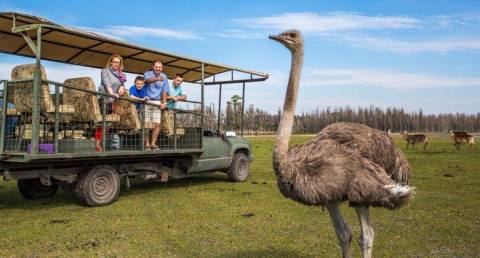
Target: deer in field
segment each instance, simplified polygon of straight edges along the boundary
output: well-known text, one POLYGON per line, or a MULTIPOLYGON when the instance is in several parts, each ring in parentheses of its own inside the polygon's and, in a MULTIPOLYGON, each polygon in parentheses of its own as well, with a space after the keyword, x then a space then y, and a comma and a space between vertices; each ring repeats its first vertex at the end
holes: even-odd
POLYGON ((460 145, 464 144, 468 144, 470 149, 474 148, 476 151, 476 148, 475 137, 465 132, 455 132, 451 129, 449 130, 450 134, 450 135, 454 141, 454 145, 457 150, 461 149, 460 148, 460 145))
POLYGON ((414 147, 416 143, 423 143, 424 145, 424 151, 427 147, 428 143, 428 139, 426 135, 424 134, 408 134, 408 132, 406 130, 401 133, 403 138, 404 138, 407 143, 407 149, 409 149, 409 145, 412 145, 412 148, 415 149, 414 147))

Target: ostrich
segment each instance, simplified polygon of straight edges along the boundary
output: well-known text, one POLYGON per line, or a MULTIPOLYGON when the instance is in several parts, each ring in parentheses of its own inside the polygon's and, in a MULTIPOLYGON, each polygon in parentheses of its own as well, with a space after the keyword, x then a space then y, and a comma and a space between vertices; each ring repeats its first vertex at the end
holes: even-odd
POLYGON ((369 207, 382 207, 390 209, 398 208, 409 199, 413 191, 413 187, 408 186, 410 178, 410 167, 403 154, 387 134, 364 125, 352 123, 335 123, 326 127, 309 142, 287 149, 290 140, 299 85, 299 80, 303 59, 303 39, 301 33, 296 30, 289 30, 278 35, 271 35, 269 38, 279 42, 289 49, 292 55, 291 68, 282 115, 273 155, 273 166, 280 192, 285 196, 305 205, 314 205, 326 207, 333 223, 342 251, 342 257, 350 257, 350 251, 351 233, 339 210, 339 206, 342 201, 347 201, 356 211, 361 227, 361 236, 359 242, 363 257, 371 257, 374 236, 374 232, 369 219, 369 207))

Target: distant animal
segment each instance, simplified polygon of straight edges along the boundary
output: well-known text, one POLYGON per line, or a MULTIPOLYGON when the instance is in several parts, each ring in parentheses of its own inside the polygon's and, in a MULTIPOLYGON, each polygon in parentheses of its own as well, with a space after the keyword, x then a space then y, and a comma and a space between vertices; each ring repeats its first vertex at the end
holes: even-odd
MULTIPOLYGON (((398 208, 407 201, 412 194, 414 188, 409 186, 411 171, 410 167, 404 155, 387 133, 357 123, 335 123, 326 127, 310 141, 304 144, 288 147, 293 125, 295 108, 299 87, 299 81, 303 59, 303 39, 301 33, 296 30, 289 30, 278 35, 271 35, 270 38, 281 43, 289 49, 292 55, 291 67, 284 105, 273 154, 273 167, 280 192, 286 197, 303 204, 310 205, 323 206, 327 208, 336 232, 342 251, 342 257, 351 257, 350 246, 352 235, 347 224, 341 214, 339 207, 342 201, 348 201, 351 207, 355 208, 361 227, 360 247, 364 258, 371 258, 374 238, 374 231, 370 223, 369 214, 369 207, 382 207, 390 209, 398 208)), ((308 225, 320 227, 322 225, 308 225)))
POLYGON ((474 148, 476 151, 476 148, 475 137, 465 132, 455 132, 451 129, 449 130, 450 134, 450 135, 454 141, 454 145, 457 150, 459 150, 461 145, 464 144, 468 144, 470 149, 474 148))
POLYGON ((409 134, 406 130, 401 133, 403 138, 407 143, 407 149, 409 149, 409 145, 412 145, 412 149, 415 149, 415 144, 418 143, 423 143, 424 145, 424 150, 426 150, 428 143, 428 137, 424 134, 409 134))

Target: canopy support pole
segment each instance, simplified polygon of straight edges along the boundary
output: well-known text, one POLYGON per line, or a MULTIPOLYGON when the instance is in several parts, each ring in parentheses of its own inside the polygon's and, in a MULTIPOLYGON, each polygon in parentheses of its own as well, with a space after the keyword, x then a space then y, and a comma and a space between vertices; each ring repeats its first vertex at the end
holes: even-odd
POLYGON ((222 91, 222 84, 219 84, 219 93, 218 110, 217 125, 217 129, 220 133, 221 125, 221 107, 222 91))
POLYGON ((29 35, 23 32, 20 33, 31 50, 36 57, 37 55, 37 46, 33 41, 29 35))
POLYGON ((203 144, 204 125, 205 115, 205 108, 204 95, 204 91, 205 83, 204 85, 205 66, 203 62, 201 65, 201 103, 202 101, 201 110, 201 128, 202 146, 203 144))
MULTIPOLYGON (((41 85, 41 48, 42 28, 40 25, 37 29, 36 50, 34 52, 36 56, 36 61, 34 78, 33 87, 33 95, 32 120, 32 124, 31 153, 32 155, 36 155, 38 153, 39 135, 40 109, 41 109, 39 101, 41 85)), ((26 37, 22 34, 31 48, 34 47, 29 42, 26 37)))
POLYGON ((243 82, 242 87, 242 105, 241 122, 241 135, 243 138, 244 132, 244 118, 245 102, 245 82, 243 82))

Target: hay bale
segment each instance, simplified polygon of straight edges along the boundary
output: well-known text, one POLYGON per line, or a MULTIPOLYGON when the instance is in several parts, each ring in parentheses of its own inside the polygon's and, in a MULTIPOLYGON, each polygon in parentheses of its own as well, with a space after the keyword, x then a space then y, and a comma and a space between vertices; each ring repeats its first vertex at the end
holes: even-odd
MULTIPOLYGON (((170 110, 162 110, 162 115, 161 119, 160 132, 165 135, 168 136, 173 136, 174 134, 174 111, 170 110)), ((182 122, 177 119, 176 124, 176 135, 182 135, 186 134, 184 128, 180 128, 178 127, 182 127, 181 123, 182 122)))
MULTIPOLYGON (((15 135, 17 138, 28 139, 32 139, 32 124, 25 124, 23 130, 23 134, 22 134, 21 125, 17 125, 15 128, 15 135), (21 133, 22 135, 20 135, 21 133)), ((38 129, 39 135, 39 137, 43 137, 44 135, 45 128, 44 125, 39 125, 38 129)))
POLYGON ((160 132, 165 135, 169 136, 174 134, 174 126, 173 122, 174 116, 173 111, 167 110, 162 110, 161 121, 160 128, 160 132))
MULTIPOLYGON (((137 130, 141 128, 141 124, 138 115, 135 105, 132 102, 124 100, 119 99, 115 99, 113 113, 119 115, 120 119, 120 120, 118 124, 118 128, 127 129, 132 129, 137 130)), ((127 93, 122 97, 126 98, 130 98, 129 94, 127 93)))
POLYGON ((109 122, 117 122, 121 121, 121 117, 117 114, 107 114, 106 117, 106 121, 109 122))
MULTIPOLYGON (((73 105, 75 112, 72 116, 73 120, 86 122, 93 121, 102 121, 102 116, 97 96, 93 94, 86 92, 65 87, 63 93, 63 103, 73 105)), ((64 83, 64 85, 81 89, 85 89, 93 91, 97 91, 95 85, 93 81, 90 77, 82 77, 78 78, 67 79, 64 83)))
POLYGON ((59 105, 59 112, 62 113, 75 113, 75 106, 72 104, 67 104, 65 105, 59 105))
MULTIPOLYGON (((31 113, 33 105, 33 82, 28 82, 26 83, 15 83, 13 93, 13 102, 19 112, 26 112, 31 113)), ((11 75, 11 80, 19 80, 34 79, 35 64, 27 64, 23 65, 20 65, 13 68, 11 75)), ((42 83, 41 86, 39 98, 40 98, 40 111, 53 112, 54 110, 54 105, 52 100, 50 96, 49 87, 47 83, 42 83)), ((40 65, 41 77, 42 80, 47 80, 47 78, 44 67, 40 65)))

